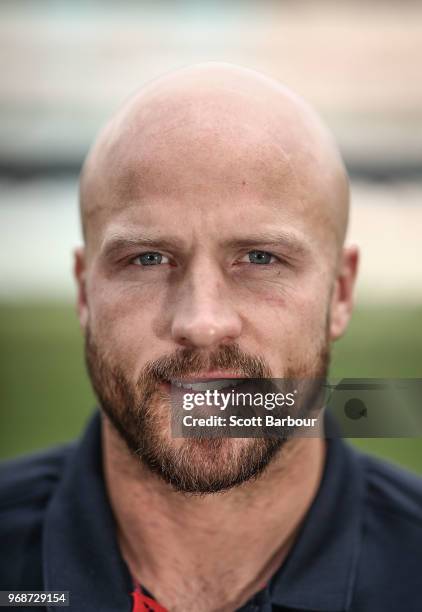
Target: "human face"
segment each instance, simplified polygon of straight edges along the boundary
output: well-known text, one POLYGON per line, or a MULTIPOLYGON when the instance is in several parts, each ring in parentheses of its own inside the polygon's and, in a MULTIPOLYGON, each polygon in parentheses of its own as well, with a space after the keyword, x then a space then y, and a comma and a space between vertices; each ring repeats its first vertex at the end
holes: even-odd
POLYGON ((87 251, 77 254, 76 271, 80 286, 80 318, 86 333, 87 361, 93 384, 102 406, 132 452, 137 452, 148 466, 179 490, 202 493, 227 489, 261 473, 281 447, 282 441, 255 439, 196 440, 171 438, 169 396, 172 378, 309 377, 326 374, 331 313, 334 292, 337 248, 329 230, 331 222, 318 207, 310 185, 303 184, 280 149, 266 141, 251 143, 250 137, 230 142, 217 128, 191 137, 182 128, 168 137, 165 144, 154 138, 141 156, 131 153, 110 182, 110 204, 97 212, 87 251), (251 144, 260 151, 251 155, 251 144))

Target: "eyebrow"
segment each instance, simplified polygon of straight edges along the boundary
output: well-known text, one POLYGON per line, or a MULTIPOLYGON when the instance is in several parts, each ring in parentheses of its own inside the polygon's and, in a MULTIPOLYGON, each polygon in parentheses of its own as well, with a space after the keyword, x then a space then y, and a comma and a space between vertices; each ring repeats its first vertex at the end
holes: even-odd
POLYGON ((246 237, 234 238, 227 242, 229 246, 240 248, 256 247, 258 245, 263 245, 276 248, 281 248, 294 256, 301 257, 309 253, 310 247, 304 237, 299 236, 292 232, 282 231, 267 231, 250 234, 246 237))
POLYGON ((104 242, 100 252, 107 258, 112 258, 116 255, 125 250, 132 249, 158 249, 181 250, 183 247, 183 242, 172 237, 149 236, 145 235, 137 237, 123 236, 114 236, 104 242))
MULTIPOLYGON (((271 248, 280 248, 292 256, 297 257, 303 257, 309 253, 310 247, 305 239, 291 232, 269 231, 256 233, 232 238, 225 242, 224 245, 230 248, 247 248, 256 247, 260 245, 271 248)), ((184 241, 174 237, 154 235, 131 236, 125 235, 115 235, 105 240, 101 249, 102 255, 107 258, 112 258, 124 250, 141 249, 152 249, 183 250, 186 246, 184 241)))

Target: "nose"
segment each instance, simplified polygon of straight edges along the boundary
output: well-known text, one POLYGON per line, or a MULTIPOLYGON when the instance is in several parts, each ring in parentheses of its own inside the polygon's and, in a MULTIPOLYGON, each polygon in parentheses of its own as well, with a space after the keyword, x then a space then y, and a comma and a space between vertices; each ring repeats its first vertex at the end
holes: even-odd
POLYGON ((242 328, 241 318, 236 310, 231 297, 223 279, 219 272, 203 268, 191 274, 177 299, 173 316, 171 330, 172 338, 176 343, 185 347, 198 348, 207 348, 232 342, 240 336, 242 328))

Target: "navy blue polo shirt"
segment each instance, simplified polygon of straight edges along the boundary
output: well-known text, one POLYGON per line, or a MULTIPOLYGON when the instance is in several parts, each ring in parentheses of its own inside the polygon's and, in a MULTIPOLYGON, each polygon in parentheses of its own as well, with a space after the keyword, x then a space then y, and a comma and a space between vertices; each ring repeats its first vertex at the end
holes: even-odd
MULTIPOLYGON (((340 438, 327 439, 327 459, 320 488, 288 557, 266 587, 242 608, 242 612, 300 611, 327 612, 422 612, 422 480, 412 474, 354 450, 340 438)), ((0 473, 0 590, 70 590, 70 612, 130 612, 132 608, 131 593, 133 587, 130 575, 118 548, 113 517, 104 486, 101 456, 101 417, 96 412, 80 442, 3 464, 0 473)))

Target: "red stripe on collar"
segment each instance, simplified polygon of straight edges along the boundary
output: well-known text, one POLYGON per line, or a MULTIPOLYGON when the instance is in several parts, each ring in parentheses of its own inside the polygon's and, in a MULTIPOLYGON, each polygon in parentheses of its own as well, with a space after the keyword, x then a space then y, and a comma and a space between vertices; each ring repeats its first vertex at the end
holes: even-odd
POLYGON ((133 605, 132 612, 168 612, 168 610, 160 605, 160 604, 153 599, 147 596, 139 590, 132 591, 133 605))

